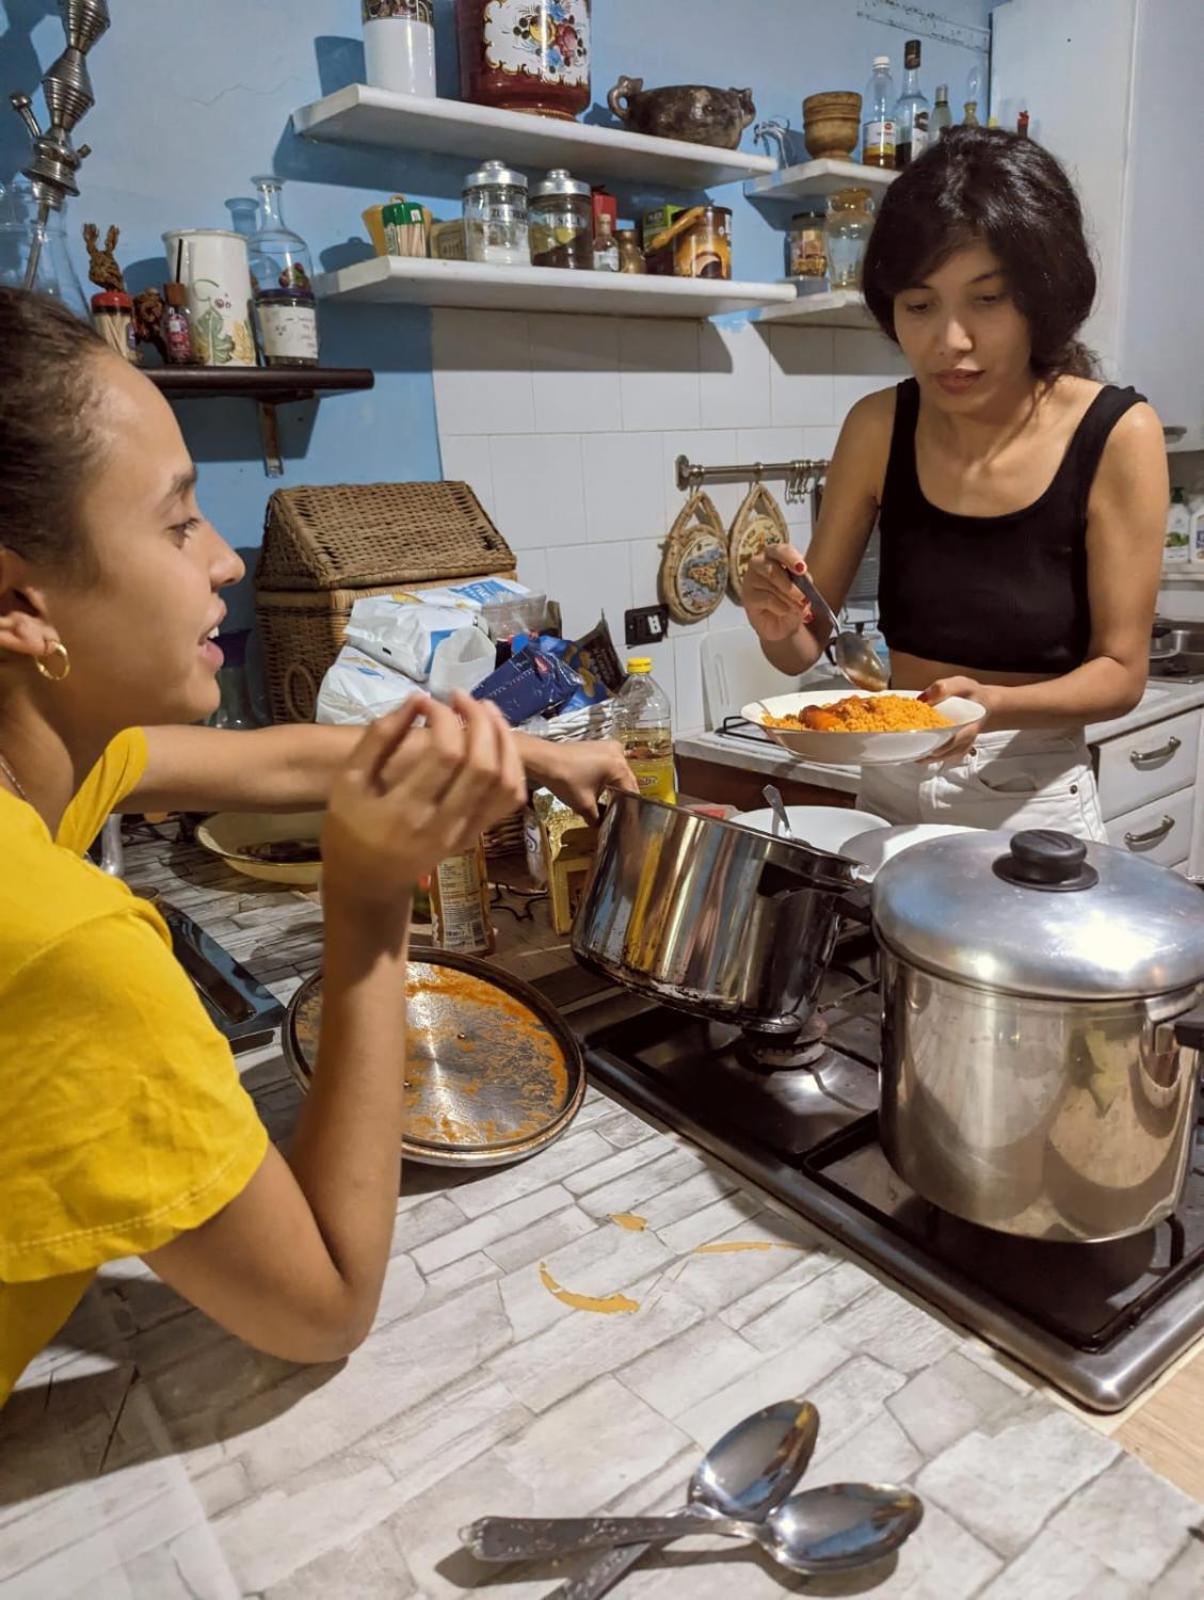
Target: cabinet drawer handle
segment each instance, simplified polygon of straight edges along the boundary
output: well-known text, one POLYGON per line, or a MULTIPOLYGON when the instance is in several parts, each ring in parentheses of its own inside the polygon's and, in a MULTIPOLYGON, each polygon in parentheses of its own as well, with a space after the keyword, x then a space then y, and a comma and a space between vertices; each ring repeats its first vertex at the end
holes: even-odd
POLYGON ((1169 835, 1175 825, 1175 818, 1165 814, 1160 824, 1154 828, 1144 833, 1135 833, 1128 831, 1124 834, 1124 839, 1127 846, 1133 848, 1144 845, 1157 843, 1169 835))
POLYGON ((1182 742, 1178 737, 1172 736, 1163 747, 1149 751, 1131 751, 1130 756, 1130 762, 1137 768, 1172 757, 1181 748, 1182 742))

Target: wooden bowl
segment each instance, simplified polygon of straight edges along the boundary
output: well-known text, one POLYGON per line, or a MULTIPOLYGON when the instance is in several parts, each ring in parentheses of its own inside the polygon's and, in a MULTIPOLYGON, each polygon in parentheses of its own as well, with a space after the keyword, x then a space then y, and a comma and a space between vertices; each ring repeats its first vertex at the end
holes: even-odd
POLYGON ((862 96, 855 92, 833 91, 808 96, 803 102, 804 140, 807 151, 814 159, 827 158, 846 159, 850 157, 859 140, 862 96))

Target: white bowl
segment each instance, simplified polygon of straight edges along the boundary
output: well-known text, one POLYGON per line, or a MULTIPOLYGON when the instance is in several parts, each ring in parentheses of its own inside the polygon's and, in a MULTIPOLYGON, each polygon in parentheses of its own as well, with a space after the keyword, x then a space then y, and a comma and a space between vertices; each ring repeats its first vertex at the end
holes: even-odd
POLYGON ((937 838, 973 830, 960 825, 917 824, 888 826, 881 829, 872 829, 847 841, 842 853, 859 863, 861 879, 871 881, 885 863, 898 853, 937 838))
MULTIPOLYGON (((940 702, 939 711, 951 720, 952 727, 903 732, 876 732, 868 733, 764 728, 771 738, 798 757, 821 764, 858 766, 902 763, 921 760, 939 749, 951 737, 956 727, 979 721, 985 714, 984 708, 970 700, 956 697, 940 702)), ((847 689, 796 693, 772 697, 743 707, 742 714, 748 721, 764 727, 764 713, 776 716, 797 715, 806 708, 823 706, 848 698, 876 698, 861 691, 847 689)), ((905 698, 918 699, 919 691, 884 691, 905 698)))
POLYGON ((244 854, 249 846, 291 840, 315 841, 320 837, 324 812, 287 814, 252 814, 222 813, 211 816, 197 828, 197 841, 234 869, 253 879, 303 888, 313 888, 319 884, 321 872, 321 861, 292 863, 258 861, 244 854))
MULTIPOLYGON (((848 808, 795 805, 786 808, 792 832, 798 840, 819 849, 860 859, 848 845, 866 833, 890 828, 886 819, 848 808)), ((741 826, 782 838, 775 824, 774 812, 765 809, 736 815, 732 820, 741 826)))

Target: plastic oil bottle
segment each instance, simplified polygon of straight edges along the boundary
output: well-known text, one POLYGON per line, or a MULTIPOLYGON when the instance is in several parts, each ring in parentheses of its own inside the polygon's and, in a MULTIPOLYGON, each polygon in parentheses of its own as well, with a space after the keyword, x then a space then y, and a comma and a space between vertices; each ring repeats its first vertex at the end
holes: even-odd
POLYGON ((671 709, 668 697, 651 676, 652 663, 648 657, 632 657, 627 660, 628 677, 616 701, 615 731, 638 784, 641 797, 673 804, 676 800, 671 709))

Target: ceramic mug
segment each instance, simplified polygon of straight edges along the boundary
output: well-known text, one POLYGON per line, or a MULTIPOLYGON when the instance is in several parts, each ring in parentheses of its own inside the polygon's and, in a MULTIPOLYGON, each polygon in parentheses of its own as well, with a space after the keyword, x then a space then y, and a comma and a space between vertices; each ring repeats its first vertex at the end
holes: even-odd
POLYGON ((194 352, 200 364, 210 367, 256 367, 257 355, 251 320, 252 290, 246 237, 228 230, 174 230, 163 235, 169 278, 183 282, 187 288, 194 352))

